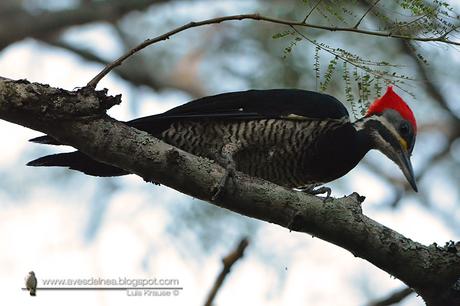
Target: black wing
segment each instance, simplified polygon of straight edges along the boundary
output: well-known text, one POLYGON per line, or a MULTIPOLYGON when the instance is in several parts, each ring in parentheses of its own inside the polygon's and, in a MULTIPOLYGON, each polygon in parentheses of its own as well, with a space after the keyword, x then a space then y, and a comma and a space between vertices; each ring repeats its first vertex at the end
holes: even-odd
POLYGON ((225 93, 201 98, 190 102, 172 109, 164 113, 140 118, 127 122, 128 125, 156 134, 155 132, 162 128, 164 122, 169 127, 170 122, 180 119, 198 120, 203 119, 229 119, 240 120, 276 118, 295 118, 300 119, 303 117, 310 119, 345 119, 349 120, 349 115, 347 110, 342 103, 332 96, 311 91, 295 89, 272 89, 270 90, 254 90, 225 93))
MULTIPOLYGON (((201 98, 174 108, 161 114, 139 118, 126 122, 127 125, 146 131, 156 136, 171 125, 176 120, 228 119, 241 120, 277 118, 291 118, 302 119, 302 117, 310 119, 344 119, 349 120, 349 113, 342 103, 332 96, 311 91, 295 89, 273 89, 269 90, 254 90, 225 93, 201 98)), ((30 140, 34 142, 49 144, 60 144, 47 136, 43 136, 30 140)))

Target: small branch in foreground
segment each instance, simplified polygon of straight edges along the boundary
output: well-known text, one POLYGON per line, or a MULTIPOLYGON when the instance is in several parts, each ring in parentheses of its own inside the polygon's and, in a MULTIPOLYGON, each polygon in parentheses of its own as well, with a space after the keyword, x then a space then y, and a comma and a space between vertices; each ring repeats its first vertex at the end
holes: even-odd
POLYGON ((369 303, 368 306, 387 306, 395 304, 400 302, 413 293, 414 293, 414 290, 410 288, 403 288, 382 299, 375 301, 369 303))
POLYGON ((262 16, 258 14, 243 14, 239 15, 233 15, 208 19, 197 22, 190 22, 154 38, 146 40, 123 55, 108 65, 98 74, 91 80, 87 84, 88 87, 95 88, 101 79, 107 75, 112 70, 123 63, 123 61, 144 48, 155 43, 165 40, 178 33, 191 28, 220 23, 225 21, 236 20, 253 20, 285 25, 290 26, 297 26, 339 32, 352 32, 361 34, 374 36, 394 38, 406 40, 425 42, 437 42, 460 46, 460 42, 449 40, 442 36, 436 37, 416 37, 386 32, 359 29, 352 27, 341 27, 312 24, 300 21, 285 20, 262 16))
POLYGON ((223 268, 216 280, 208 296, 204 305, 207 306, 211 306, 218 291, 221 287, 226 277, 229 273, 234 263, 244 256, 244 252, 249 243, 248 239, 243 237, 239 243, 236 249, 232 251, 232 252, 222 259, 223 264, 223 268))

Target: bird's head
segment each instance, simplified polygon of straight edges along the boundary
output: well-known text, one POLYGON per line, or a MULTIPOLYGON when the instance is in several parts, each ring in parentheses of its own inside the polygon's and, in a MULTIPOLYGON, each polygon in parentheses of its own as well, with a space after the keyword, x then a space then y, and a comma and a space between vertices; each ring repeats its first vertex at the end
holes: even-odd
POLYGON ((412 111, 399 95, 398 96, 390 85, 384 95, 371 104, 364 119, 364 125, 372 139, 373 146, 384 154, 398 165, 414 190, 417 191, 417 188, 410 158, 412 152, 414 147, 417 129, 415 118, 412 111))

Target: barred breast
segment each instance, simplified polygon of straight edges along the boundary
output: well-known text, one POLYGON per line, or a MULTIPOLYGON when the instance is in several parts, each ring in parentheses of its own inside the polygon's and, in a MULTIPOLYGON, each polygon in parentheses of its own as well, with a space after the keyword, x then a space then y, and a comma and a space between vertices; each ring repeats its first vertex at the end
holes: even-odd
POLYGON ((339 124, 340 122, 315 120, 262 119, 261 119, 259 120, 218 121, 207 120, 199 121, 181 121, 175 122, 160 135, 165 142, 194 154, 212 159, 223 165, 221 151, 226 144, 232 143, 240 145, 240 150, 235 154, 234 159, 236 163, 237 170, 252 176, 256 176, 283 186, 291 188, 317 183, 311 181, 304 169, 308 169, 308 161, 315 151, 315 143, 319 136, 339 124))

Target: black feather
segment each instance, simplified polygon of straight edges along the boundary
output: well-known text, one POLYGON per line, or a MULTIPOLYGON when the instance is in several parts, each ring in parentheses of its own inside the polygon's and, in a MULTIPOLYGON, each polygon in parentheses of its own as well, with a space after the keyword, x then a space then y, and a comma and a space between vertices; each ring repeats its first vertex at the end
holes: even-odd
POLYGON ((29 162, 26 166, 56 166, 67 167, 70 169, 77 170, 89 175, 104 177, 118 176, 123 175, 129 174, 129 173, 121 169, 102 163, 98 162, 81 152, 75 150, 75 152, 55 154, 42 157, 29 162))
POLYGON ((311 91, 295 89, 273 89, 269 90, 252 90, 246 91, 225 93, 198 99, 172 109, 162 114, 144 117, 127 122, 128 125, 141 129, 151 128, 151 124, 157 123, 170 123, 178 119, 188 119, 192 120, 207 119, 246 119, 244 120, 256 119, 279 118, 290 115, 295 115, 305 117, 312 119, 336 119, 349 118, 348 112, 342 103, 332 96, 311 91))

